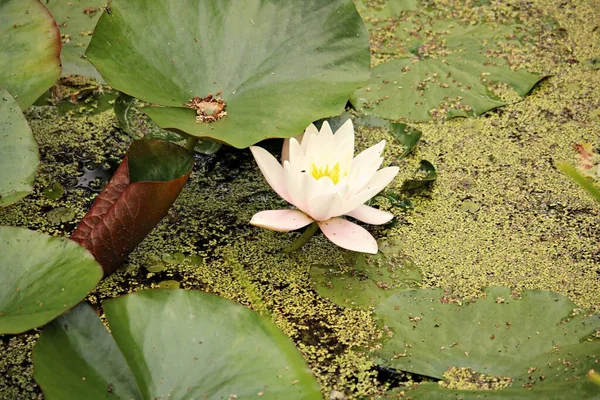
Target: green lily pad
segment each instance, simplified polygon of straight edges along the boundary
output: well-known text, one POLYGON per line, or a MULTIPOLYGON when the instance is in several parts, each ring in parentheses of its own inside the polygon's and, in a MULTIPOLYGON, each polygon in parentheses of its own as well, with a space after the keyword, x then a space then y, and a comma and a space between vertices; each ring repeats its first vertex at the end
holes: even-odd
MULTIPOLYGON (((112 0, 110 13, 106 12, 101 16, 86 54, 110 86, 146 102, 164 106, 146 108, 145 112, 162 128, 180 131, 198 137, 207 137, 242 148, 269 137, 291 137, 303 131, 313 120, 342 113, 350 93, 368 81, 370 60, 368 37, 365 27, 351 0, 317 0, 295 1, 249 0, 241 2, 230 0, 174 0, 160 3, 150 0, 112 0), (184 106, 196 97, 206 99, 210 94, 224 102, 226 115, 219 112, 216 122, 196 123, 197 111, 184 106)), ((207 110, 205 116, 213 114, 207 110)))
POLYGON ((500 83, 513 89, 518 96, 525 96, 542 77, 524 70, 514 70, 511 62, 516 64, 526 49, 517 25, 503 25, 490 23, 465 26, 453 20, 436 20, 428 13, 412 13, 394 18, 390 18, 369 24, 377 66, 373 68, 370 82, 365 87, 355 91, 350 100, 355 108, 361 112, 395 120, 427 121, 431 119, 447 119, 460 116, 465 117, 479 115, 491 109, 507 104, 508 100, 502 98, 493 91, 495 83, 500 83))
POLYGON ((91 289, 98 283, 102 276, 102 269, 89 252, 74 242, 65 238, 53 237, 40 233, 16 227, 0 227, 0 300, 0 334, 23 332, 47 323, 68 310, 84 298, 91 289))
POLYGON ((506 384, 493 379, 486 380, 479 374, 472 374, 462 368, 451 374, 445 374, 451 379, 446 379, 437 383, 423 383, 405 392, 412 400, 424 399, 455 400, 459 398, 463 400, 489 399, 494 400, 562 400, 566 398, 579 399, 597 399, 600 393, 600 388, 586 377, 590 370, 598 368, 598 360, 600 353, 600 344, 596 342, 562 347, 551 352, 532 359, 511 377, 510 386, 499 390, 470 389, 481 386, 497 387, 506 384))
MULTIPOLYGON (((451 398, 458 390, 464 399, 481 398, 482 392, 491 398, 522 398, 507 396, 516 391, 525 398, 546 398, 545 394, 561 388, 571 388, 589 395, 592 387, 598 393, 593 384, 588 385, 584 376, 591 367, 597 368, 597 361, 600 356, 600 342, 587 340, 588 336, 600 328, 600 315, 587 315, 566 297, 552 292, 532 290, 524 292, 520 298, 513 298, 509 288, 487 288, 486 297, 473 302, 461 302, 443 295, 443 291, 438 289, 417 290, 400 293, 385 300, 376 310, 376 314, 390 330, 391 334, 376 353, 377 361, 388 367, 441 379, 447 387, 436 384, 423 384, 413 393, 425 396, 419 398, 451 398), (501 381, 508 382, 508 387, 499 391, 484 391, 475 389, 469 396, 464 386, 490 385, 503 386, 501 381), (426 393, 444 393, 444 397, 425 397, 426 393), (470 382, 473 373, 484 377, 470 382), (535 393, 538 397, 528 397, 528 392, 535 393)), ((573 398, 592 398, 578 395, 569 391, 573 398)))
POLYGON ((9 205, 23 198, 33 190, 33 185, 39 162, 38 147, 31 130, 18 104, 6 90, 0 88, 0 207, 9 205))
POLYGON ((412 178, 405 180, 402 185, 401 190, 405 191, 409 191, 418 190, 422 188, 430 186, 437 178, 437 173, 434 166, 430 162, 426 160, 421 160, 418 168, 415 172, 412 178))
POLYGON ((63 47, 62 46, 61 58, 63 67, 62 76, 79 75, 93 78, 103 83, 103 81, 100 75, 93 66, 85 57, 84 53, 90 41, 95 26, 103 10, 106 0, 46 0, 45 3, 59 26, 63 47))
POLYGON ((310 270, 310 279, 315 290, 322 296, 341 306, 366 309, 377 306, 385 299, 397 293, 420 286, 422 277, 421 272, 411 259, 402 254, 397 246, 392 246, 386 242, 380 246, 381 252, 374 255, 367 255, 360 253, 347 254, 349 267, 341 269, 320 265, 312 266, 310 270))
POLYGON ((51 15, 41 2, 37 0, 0 0, 0 86, 8 90, 14 97, 22 109, 27 108, 50 87, 54 84, 61 72, 60 55, 61 44, 59 31, 51 15))
POLYGON ((46 327, 34 349, 34 377, 48 399, 114 398, 133 399, 236 399, 260 398, 271 399, 321 399, 319 387, 294 344, 266 318, 231 301, 202 292, 171 289, 156 289, 143 291, 105 301, 103 305, 111 334, 103 325, 90 306, 84 304, 46 327))

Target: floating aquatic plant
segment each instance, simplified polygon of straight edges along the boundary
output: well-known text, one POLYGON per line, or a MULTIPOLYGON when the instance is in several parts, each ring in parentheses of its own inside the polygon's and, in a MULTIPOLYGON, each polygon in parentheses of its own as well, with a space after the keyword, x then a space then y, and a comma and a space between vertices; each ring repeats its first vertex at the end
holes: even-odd
POLYGON ((277 194, 295 207, 296 209, 262 211, 253 216, 250 223, 257 226, 277 231, 286 232, 311 225, 303 238, 309 238, 319 227, 326 237, 340 247, 351 250, 375 254, 378 247, 376 241, 366 229, 341 217, 346 215, 368 224, 381 225, 391 221, 393 214, 369 206, 364 204, 392 181, 399 171, 398 167, 388 167, 378 170, 383 161, 382 154, 385 144, 385 139, 354 157, 354 128, 351 120, 347 120, 334 135, 327 121, 323 123, 320 132, 312 123, 305 131, 301 139, 292 138, 286 143, 288 158, 279 163, 271 154, 261 147, 254 146, 250 148, 261 171, 269 184, 277 194))

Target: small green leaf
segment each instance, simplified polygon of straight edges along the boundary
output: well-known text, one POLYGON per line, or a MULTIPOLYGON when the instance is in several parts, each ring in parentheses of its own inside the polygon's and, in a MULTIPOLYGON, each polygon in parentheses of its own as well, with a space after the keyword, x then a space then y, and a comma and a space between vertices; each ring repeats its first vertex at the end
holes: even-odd
POLYGON ((302 132, 313 120, 342 113, 350 94, 368 80, 370 63, 368 36, 364 25, 351 0, 313 0, 297 1, 247 0, 242 2, 229 0, 173 0, 166 2, 147 0, 112 0, 110 13, 105 12, 100 19, 86 54, 110 86, 146 102, 163 106, 144 109, 161 128, 184 132, 197 137, 207 137, 242 148, 267 138, 290 137, 302 132), (206 98, 210 94, 219 97, 226 103, 226 116, 212 123, 196 123, 196 110, 184 107, 194 97, 206 98))
POLYGON ((415 172, 412 178, 405 181, 402 185, 401 190, 406 191, 411 191, 420 189, 426 187, 430 186, 437 178, 437 173, 434 166, 430 162, 426 160, 421 160, 419 167, 415 172))
POLYGON ((92 32, 103 10, 106 0, 45 0, 45 5, 47 6, 59 27, 62 38, 62 45, 61 58, 63 69, 62 76, 75 75, 85 76, 93 78, 103 83, 103 81, 100 75, 93 66, 85 57, 84 53, 91 39, 92 32))
POLYGON ((53 237, 40 233, 16 227, 0 227, 0 300, 0 334, 23 332, 45 324, 68 310, 84 298, 91 289, 98 283, 102 276, 102 269, 89 252, 74 242, 65 238, 53 237))
POLYGON ((39 163, 38 147, 31 130, 18 104, 6 90, 0 88, 0 207, 9 205, 23 198, 32 191, 36 173, 39 163))
POLYGON ((64 189, 60 182, 54 182, 54 183, 48 186, 43 189, 43 195, 47 198, 51 200, 57 200, 61 198, 64 193, 64 189))
POLYGON ((294 344, 267 319, 248 309, 228 300, 202 292, 171 289, 156 289, 143 291, 106 301, 103 305, 110 328, 111 335, 88 305, 83 305, 57 320, 45 329, 34 350, 34 377, 42 389, 46 398, 65 400, 122 398, 127 399, 233 399, 321 399, 320 389, 294 344))
POLYGON ((380 245, 381 252, 375 255, 367 255, 360 253, 352 253, 348 255, 348 267, 342 268, 334 268, 323 265, 316 265, 311 267, 310 274, 311 283, 317 292, 322 296, 341 306, 367 309, 378 305, 385 299, 397 293, 419 286, 422 278, 420 270, 416 267, 411 259, 401 254, 399 246, 386 242, 380 245))
POLYGON ((52 17, 44 5, 39 0, 0 0, 0 86, 12 94, 22 110, 28 107, 49 88, 53 85, 60 74, 61 69, 60 56, 61 44, 59 31, 52 17))
POLYGON ((404 147, 404 151, 400 155, 396 156, 398 160, 404 158, 415 148, 421 137, 422 133, 418 130, 407 125, 402 123, 390 123, 390 134, 395 138, 398 143, 404 147))

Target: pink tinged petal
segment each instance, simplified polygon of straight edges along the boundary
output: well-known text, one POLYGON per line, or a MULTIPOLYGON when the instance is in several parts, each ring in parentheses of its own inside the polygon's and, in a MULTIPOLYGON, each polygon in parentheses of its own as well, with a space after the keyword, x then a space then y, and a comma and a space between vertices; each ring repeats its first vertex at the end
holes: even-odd
POLYGON ((298 171, 304 168, 305 161, 305 157, 302 151, 301 145, 295 138, 291 138, 289 145, 289 162, 291 167, 293 171, 298 171))
POLYGON ((393 219, 394 215, 391 213, 374 208, 363 204, 351 212, 346 214, 351 217, 368 224, 375 225, 381 225, 387 223, 393 219))
POLYGON ((299 210, 267 210, 258 213, 253 216, 250 222, 251 225, 275 231, 283 232, 287 232, 301 228, 315 221, 299 210))
MULTIPOLYGON (((284 139, 281 156, 281 163, 283 164, 284 161, 289 160, 289 151, 290 139, 292 138, 288 138, 284 139)), ((303 138, 304 134, 299 135, 292 137, 297 140, 297 141, 301 143, 303 138)))
POLYGON ((341 218, 333 218, 326 221, 318 222, 320 228, 326 237, 335 244, 345 249, 353 251, 374 254, 378 252, 378 246, 376 241, 370 233, 365 229, 356 224, 341 218))
POLYGON ((269 184, 278 195, 290 203, 289 197, 285 188, 283 169, 282 165, 266 150, 257 146, 251 146, 250 149, 263 175, 269 184))
POLYGON ((378 170, 371 180, 362 191, 349 197, 345 202, 342 208, 342 213, 347 214, 353 211, 382 190, 395 178, 399 171, 399 167, 389 167, 378 170))

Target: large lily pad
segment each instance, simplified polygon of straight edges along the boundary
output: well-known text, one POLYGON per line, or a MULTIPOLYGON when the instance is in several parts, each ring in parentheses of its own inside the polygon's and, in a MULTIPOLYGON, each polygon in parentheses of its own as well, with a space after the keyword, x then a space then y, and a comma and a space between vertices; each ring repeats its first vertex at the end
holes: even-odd
POLYGON ((516 25, 506 25, 490 23, 464 26, 453 20, 438 20, 426 13, 407 13, 390 18, 379 20, 368 19, 377 66, 373 69, 370 82, 365 87, 357 90, 351 97, 352 104, 360 111, 390 119, 405 119, 414 121, 479 115, 491 109, 507 104, 507 100, 502 98, 491 89, 498 82, 511 88, 520 96, 525 96, 542 77, 523 69, 515 70, 512 66, 527 49, 522 39, 523 35, 516 25))
POLYGON ((448 388, 435 384, 423 384, 415 393, 423 395, 434 392, 449 398, 458 390, 463 394, 459 386, 469 382, 470 373, 477 377, 473 386, 489 383, 492 387, 504 381, 509 387, 496 392, 482 391, 491 398, 507 398, 510 393, 526 390, 538 396, 532 397, 523 393, 524 398, 541 398, 554 390, 570 388, 588 396, 574 398, 590 398, 591 389, 598 390, 591 384, 586 384, 585 373, 596 365, 600 352, 600 343, 586 338, 600 328, 600 315, 590 315, 580 310, 567 297, 551 292, 531 290, 523 293, 521 298, 514 298, 508 288, 489 288, 484 299, 462 304, 457 300, 447 297, 438 289, 409 291, 388 298, 375 311, 394 335, 386 339, 376 356, 382 365, 445 380, 448 388), (462 376, 460 381, 452 380, 458 376, 462 376))
POLYGON ((42 3, 37 0, 0 0, 0 86, 8 90, 15 98, 22 109, 27 108, 50 87, 54 84, 61 72, 60 56, 61 44, 59 31, 51 15, 42 3))
POLYGON ((31 130, 18 104, 6 90, 0 88, 0 207, 9 205, 21 199, 33 190, 33 185, 39 161, 38 147, 31 130))
POLYGON ((11 333, 19 333, 43 325, 63 313, 83 299, 102 277, 102 270, 90 253, 72 241, 16 227, 0 227, 0 334, 11 333))
POLYGON ((59 0, 46 0, 46 5, 52 14, 58 25, 60 30, 63 44, 61 58, 63 67, 62 76, 77 75, 89 77, 102 81, 101 77, 92 64, 87 61, 84 54, 89 43, 95 26, 103 10, 106 0, 71 0, 67 1, 59 0))
POLYGON ((348 253, 346 257, 348 265, 342 268, 335 268, 323 265, 313 265, 310 270, 310 276, 311 282, 316 291, 322 296, 341 306, 368 309, 377 306, 385 299, 393 295, 419 286, 422 278, 420 270, 416 267, 411 259, 401 253, 400 245, 387 241, 380 244, 380 252, 374 255, 348 253))
POLYGON ((231 301, 202 292, 165 289, 158 289, 139 292, 103 302, 112 337, 89 305, 82 305, 45 328, 34 350, 34 378, 40 385, 47 399, 78 400, 82 398, 105 399, 115 398, 132 399, 245 399, 254 398, 277 399, 321 399, 319 388, 294 344, 267 319, 231 301))
POLYGON ((111 86, 139 99, 165 107, 147 108, 146 112, 159 126, 184 132, 197 137, 208 137, 242 148, 269 137, 290 137, 301 133, 312 121, 341 113, 350 94, 365 83, 369 76, 369 47, 367 31, 351 0, 314 0, 298 1, 248 0, 243 2, 231 0, 173 0, 166 2, 147 0, 113 0, 110 13, 106 11, 100 19, 86 54, 111 86), (209 94, 219 97, 225 102, 227 115, 212 123, 196 123, 196 110, 184 107, 194 97, 206 98, 209 94))

